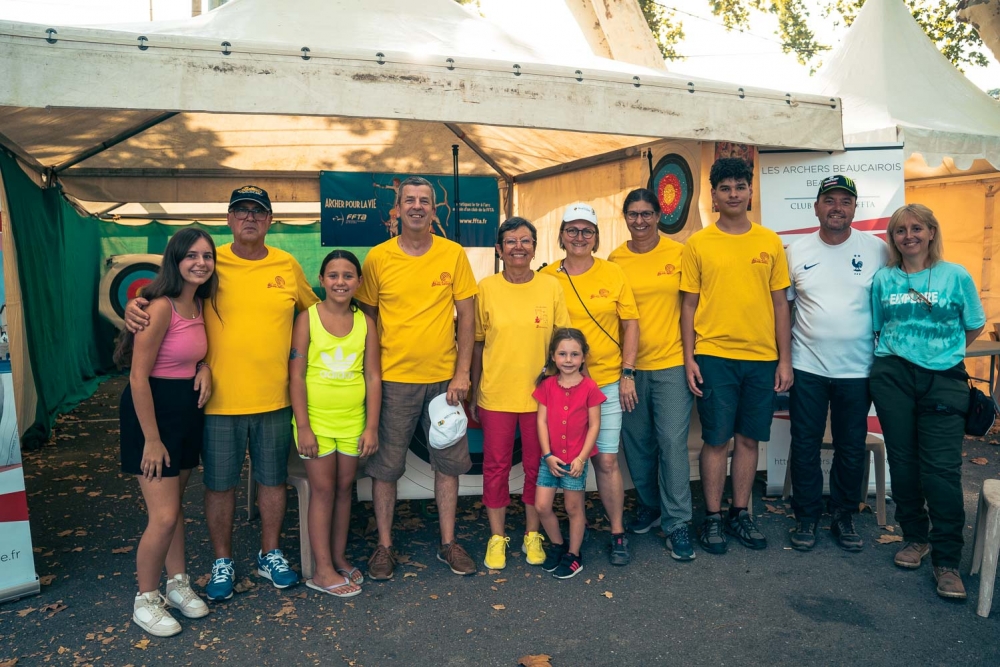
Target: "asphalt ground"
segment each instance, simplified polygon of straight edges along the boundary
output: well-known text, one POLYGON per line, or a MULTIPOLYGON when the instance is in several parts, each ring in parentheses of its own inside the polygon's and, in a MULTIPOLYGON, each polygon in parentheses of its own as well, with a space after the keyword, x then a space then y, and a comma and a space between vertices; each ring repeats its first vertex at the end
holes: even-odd
MULTIPOLYGON (((698 550, 695 562, 677 563, 664 550, 662 532, 630 537, 633 563, 620 569, 607 564, 609 535, 596 494, 588 497, 590 531, 583 547, 584 572, 563 582, 526 563, 520 552, 523 512, 511 511, 508 522, 511 545, 506 570, 459 578, 436 559, 437 535, 432 503, 400 502, 395 539, 403 562, 390 582, 365 582, 363 594, 347 601, 324 596, 301 586, 280 591, 254 574, 259 525, 238 508, 234 539, 237 580, 247 589, 197 621, 180 618, 184 632, 168 639, 151 638, 131 622, 135 548, 145 518, 137 483, 118 471, 117 402, 123 379, 105 382, 94 397, 60 420, 52 444, 24 457, 36 568, 44 584, 40 595, 0 605, 0 664, 199 665, 222 663, 265 665, 331 664, 366 665, 516 665, 522 656, 550 655, 552 665, 647 665, 665 663, 700 665, 938 665, 1000 665, 1000 599, 990 619, 976 617, 979 576, 968 577, 973 523, 981 480, 1000 474, 999 436, 966 441, 963 475, 967 517, 965 558, 961 569, 970 593, 967 602, 945 602, 935 595, 929 564, 908 572, 891 565, 898 543, 880 544, 877 539, 900 532, 879 529, 872 514, 864 512, 856 523, 867 545, 861 553, 842 552, 824 529, 814 551, 802 554, 787 547, 790 509, 779 499, 763 499, 760 483, 755 490, 755 510, 770 547, 753 552, 733 542, 724 557, 698 550)), ((191 580, 205 579, 213 560, 203 515, 201 475, 196 472, 185 496, 191 580)), ((458 538, 480 563, 490 531, 480 499, 463 497, 459 506, 458 538)), ((362 567, 376 541, 370 505, 356 504, 348 555, 362 567)), ((297 505, 291 489, 282 547, 293 563, 299 563, 297 505)), ((694 486, 696 523, 702 514, 699 485, 694 486)), ((245 506, 245 485, 239 492, 236 507, 245 506)))

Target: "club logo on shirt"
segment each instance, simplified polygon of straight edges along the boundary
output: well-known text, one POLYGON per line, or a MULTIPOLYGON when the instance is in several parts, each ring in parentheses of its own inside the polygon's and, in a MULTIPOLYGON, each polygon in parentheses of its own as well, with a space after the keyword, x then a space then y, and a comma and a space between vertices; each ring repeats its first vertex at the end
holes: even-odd
POLYGON ((549 317, 547 309, 543 307, 536 307, 534 321, 535 327, 541 329, 549 327, 549 317))
POLYGON ((668 264, 664 266, 664 270, 657 273, 657 276, 664 275, 671 275, 676 272, 676 268, 673 264, 668 264))
POLYGON ((610 292, 606 289, 601 289, 595 294, 591 294, 589 299, 604 298, 609 298, 610 292))
POLYGON ((447 272, 440 273, 440 279, 431 283, 431 286, 448 286, 452 284, 452 278, 451 274, 447 272))
POLYGON ((863 266, 863 262, 860 254, 855 254, 851 262, 855 275, 861 275, 862 270, 863 266))
POLYGON ((771 259, 770 255, 766 252, 761 252, 758 257, 752 259, 750 264, 763 264, 768 265, 771 263, 771 259))
POLYGON ((268 283, 268 288, 284 289, 286 284, 284 279, 280 276, 276 276, 273 283, 268 283))

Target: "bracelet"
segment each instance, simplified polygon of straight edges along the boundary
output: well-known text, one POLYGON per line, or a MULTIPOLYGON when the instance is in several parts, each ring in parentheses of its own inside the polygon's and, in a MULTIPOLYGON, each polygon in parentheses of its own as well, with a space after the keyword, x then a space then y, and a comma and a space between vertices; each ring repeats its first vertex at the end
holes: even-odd
POLYGON ((543 454, 542 459, 543 460, 553 456, 554 455, 551 452, 543 454))
POLYGON ((207 362, 203 361, 199 361, 196 365, 196 372, 199 371, 203 368, 207 368, 211 371, 211 368, 207 362))

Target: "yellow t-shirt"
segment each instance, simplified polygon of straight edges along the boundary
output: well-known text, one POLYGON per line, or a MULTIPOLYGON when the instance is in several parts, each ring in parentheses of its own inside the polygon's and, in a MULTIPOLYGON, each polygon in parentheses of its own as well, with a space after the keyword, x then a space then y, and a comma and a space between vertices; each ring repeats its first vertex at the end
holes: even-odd
POLYGON ((790 283, 785 254, 780 237, 773 231, 755 223, 747 233, 736 235, 725 233, 714 224, 697 232, 688 239, 683 253, 681 291, 700 294, 694 321, 696 353, 732 359, 770 361, 779 359, 775 336, 775 320, 771 293, 788 287, 790 283))
POLYGON ((455 374, 457 355, 454 302, 475 296, 477 289, 472 269, 464 250, 460 245, 438 236, 433 236, 432 246, 419 258, 408 255, 400 249, 396 238, 388 240, 371 249, 364 262, 362 284, 355 296, 362 303, 378 308, 378 327, 381 348, 382 378, 386 381, 425 384, 450 380, 455 374))
POLYGON ((289 406, 288 363, 295 310, 303 310, 318 302, 299 264, 291 254, 279 249, 267 246, 268 256, 259 260, 242 260, 232 252, 230 243, 217 248, 216 268, 219 278, 217 299, 218 313, 206 302, 204 317, 209 346, 206 360, 212 369, 213 391, 205 410, 206 414, 225 415, 260 414, 289 406))
POLYGON ((621 268, 616 264, 594 257, 594 265, 583 274, 570 277, 567 273, 558 271, 562 261, 555 262, 542 269, 542 273, 556 276, 562 286, 572 325, 583 332, 590 347, 586 362, 590 375, 601 388, 620 380, 622 365, 621 345, 622 339, 620 324, 622 320, 638 320, 639 314, 632 291, 621 268))
POLYGON ((506 281, 501 273, 480 280, 476 304, 476 340, 485 342, 483 357, 483 371, 477 396, 477 404, 487 410, 520 413, 537 411, 537 403, 532 396, 535 386, 534 382, 545 363, 553 328, 570 327, 571 323, 562 288, 557 280, 550 275, 536 274, 529 283, 513 284, 506 281))
POLYGON ((683 348, 680 330, 680 311, 681 297, 680 288, 683 245, 671 239, 661 237, 657 246, 647 253, 637 254, 628 249, 627 243, 612 251, 607 259, 621 267, 633 292, 642 322, 636 365, 637 370, 652 371, 683 365, 683 348))

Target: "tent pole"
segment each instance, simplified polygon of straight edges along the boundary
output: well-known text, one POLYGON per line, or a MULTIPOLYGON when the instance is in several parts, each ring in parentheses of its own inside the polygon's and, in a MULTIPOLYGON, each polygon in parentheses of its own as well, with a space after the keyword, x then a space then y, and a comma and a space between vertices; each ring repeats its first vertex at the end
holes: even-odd
POLYGON ((459 184, 459 144, 452 145, 453 165, 454 195, 455 234, 455 241, 461 245, 461 237, 460 216, 459 207, 460 203, 459 184))

